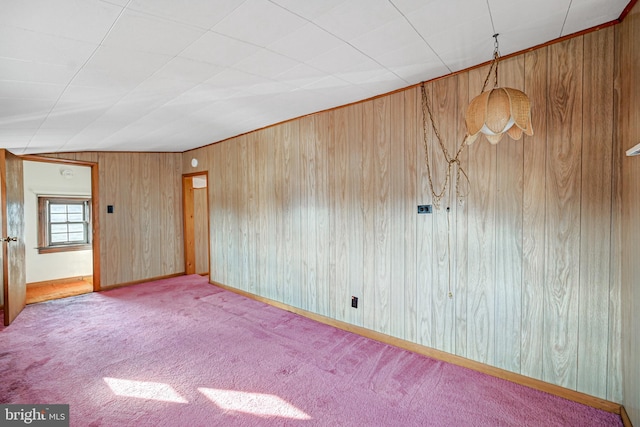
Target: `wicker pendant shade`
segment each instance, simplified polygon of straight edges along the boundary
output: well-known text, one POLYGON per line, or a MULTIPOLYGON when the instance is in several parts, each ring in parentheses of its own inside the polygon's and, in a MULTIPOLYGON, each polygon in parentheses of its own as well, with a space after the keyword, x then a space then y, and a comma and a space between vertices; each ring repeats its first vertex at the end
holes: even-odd
POLYGON ((482 132, 490 143, 497 144, 505 133, 515 140, 520 139, 523 133, 532 136, 533 132, 531 121, 531 106, 528 96, 518 89, 497 87, 498 75, 498 65, 499 57, 497 39, 498 34, 494 34, 495 42, 494 59, 484 84, 482 93, 474 98, 469 105, 465 118, 468 134, 465 142, 471 145, 482 132), (484 90, 493 70, 495 74, 494 88, 488 91, 484 90))
POLYGON ((530 101, 526 94, 519 90, 511 88, 496 88, 482 93, 473 99, 468 107, 465 119, 468 132, 467 144, 473 143, 482 132, 491 144, 495 144, 499 142, 503 134, 507 133, 513 139, 520 139, 523 133, 533 136, 530 111, 530 101))

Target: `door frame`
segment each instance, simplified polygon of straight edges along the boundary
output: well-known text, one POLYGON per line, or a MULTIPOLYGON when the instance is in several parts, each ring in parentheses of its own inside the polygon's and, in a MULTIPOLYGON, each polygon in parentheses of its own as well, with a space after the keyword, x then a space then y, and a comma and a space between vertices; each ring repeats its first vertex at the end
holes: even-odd
POLYGON ((196 265, 195 242, 195 230, 193 184, 193 177, 201 176, 205 176, 207 183, 206 199, 207 231, 207 243, 209 274, 211 269, 210 225, 209 204, 209 180, 208 171, 197 172, 182 174, 182 200, 183 222, 184 261, 185 274, 197 274, 196 265))
POLYGON ((35 155, 25 155, 20 157, 25 161, 52 163, 91 167, 91 198, 92 232, 92 247, 93 269, 93 292, 101 291, 100 256, 100 239, 99 178, 99 166, 97 162, 81 161, 35 155))

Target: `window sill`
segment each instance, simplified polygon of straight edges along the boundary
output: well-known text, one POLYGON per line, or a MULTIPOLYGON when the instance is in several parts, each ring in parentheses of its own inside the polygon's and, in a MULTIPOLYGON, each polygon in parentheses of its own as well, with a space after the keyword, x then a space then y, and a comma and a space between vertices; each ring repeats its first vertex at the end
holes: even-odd
POLYGON ((39 254, 41 254, 67 252, 76 251, 89 250, 93 249, 91 244, 83 244, 79 245, 63 245, 59 246, 43 247, 37 248, 39 254))

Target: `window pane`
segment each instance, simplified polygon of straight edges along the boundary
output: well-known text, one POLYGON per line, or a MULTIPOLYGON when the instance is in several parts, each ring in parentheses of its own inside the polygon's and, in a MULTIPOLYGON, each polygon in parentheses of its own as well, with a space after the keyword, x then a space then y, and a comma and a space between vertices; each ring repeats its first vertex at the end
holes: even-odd
POLYGON ((69 241, 72 242, 81 242, 85 241, 84 235, 85 234, 81 232, 79 233, 69 233, 69 241))
POLYGON ((82 222, 84 219, 83 215, 81 214, 74 213, 68 215, 68 222, 82 222))
POLYGON ((51 239, 51 243, 63 243, 67 241, 67 233, 53 234, 52 232, 51 239))
POLYGON ((64 233, 66 234, 68 230, 67 225, 67 224, 62 223, 64 224, 51 224, 51 232, 52 234, 57 233, 64 233))
MULTIPOLYGON (((84 225, 80 223, 72 223, 68 224, 68 231, 71 232, 75 232, 84 233, 84 225)), ((53 230, 53 224, 52 226, 52 232, 53 230)))
POLYGON ((67 222, 67 214, 52 214, 51 213, 50 220, 52 223, 56 223, 67 222))
POLYGON ((66 213, 67 211, 67 206, 63 204, 50 204, 50 211, 52 214, 55 213, 66 213))
POLYGON ((67 212, 72 213, 83 213, 83 205, 81 204, 69 204, 71 205, 67 205, 67 212))

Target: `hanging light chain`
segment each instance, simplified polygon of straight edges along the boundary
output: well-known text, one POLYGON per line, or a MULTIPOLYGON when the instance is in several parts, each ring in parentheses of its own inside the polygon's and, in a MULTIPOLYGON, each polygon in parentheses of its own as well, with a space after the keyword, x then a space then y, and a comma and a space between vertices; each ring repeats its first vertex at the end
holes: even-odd
POLYGON ((468 194, 470 183, 468 176, 461 164, 460 157, 467 144, 465 144, 466 134, 459 147, 454 158, 452 158, 444 144, 439 131, 436 126, 433 116, 430 104, 426 91, 424 82, 421 86, 423 126, 423 138, 425 153, 425 158, 429 185, 433 200, 434 206, 438 209, 440 206, 440 202, 443 197, 451 178, 452 167, 457 164, 457 170, 455 186, 456 188, 456 196, 460 199, 468 194), (431 127, 438 141, 441 150, 445 159, 448 164, 447 171, 442 189, 438 193, 434 188, 429 155, 427 115, 431 124, 431 127), (460 191, 460 176, 464 177, 468 185, 467 190, 464 194, 460 191))
POLYGON ((484 92, 487 86, 490 77, 493 71, 494 77, 494 88, 498 87, 498 64, 500 57, 499 46, 498 39, 499 33, 493 34, 494 40, 494 48, 493 57, 491 65, 484 82, 481 92, 484 92))

